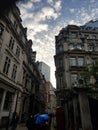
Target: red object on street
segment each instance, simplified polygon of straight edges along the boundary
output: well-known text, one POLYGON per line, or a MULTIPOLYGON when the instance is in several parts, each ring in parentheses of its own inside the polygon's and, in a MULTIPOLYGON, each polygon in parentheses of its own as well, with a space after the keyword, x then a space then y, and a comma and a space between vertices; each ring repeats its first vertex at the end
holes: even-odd
POLYGON ((64 107, 62 106, 58 106, 56 109, 56 130, 65 130, 65 118, 64 107))

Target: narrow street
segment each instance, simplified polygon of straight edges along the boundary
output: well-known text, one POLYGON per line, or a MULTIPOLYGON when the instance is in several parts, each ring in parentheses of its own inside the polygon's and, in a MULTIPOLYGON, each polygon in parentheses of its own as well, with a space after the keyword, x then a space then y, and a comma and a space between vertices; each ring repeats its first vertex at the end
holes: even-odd
MULTIPOLYGON (((24 125, 26 124, 20 124, 18 125, 16 130, 27 130, 26 126, 24 125)), ((4 128, 0 128, 0 130, 7 130, 4 128)), ((10 128, 8 129, 10 130, 10 128)))

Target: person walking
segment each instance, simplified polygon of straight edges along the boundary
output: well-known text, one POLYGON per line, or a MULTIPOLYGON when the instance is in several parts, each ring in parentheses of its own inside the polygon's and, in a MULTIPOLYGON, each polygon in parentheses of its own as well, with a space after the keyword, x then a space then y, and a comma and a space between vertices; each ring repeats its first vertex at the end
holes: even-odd
POLYGON ((32 115, 30 115, 26 123, 26 128, 27 126, 28 130, 34 130, 34 116, 32 115))
POLYGON ((14 112, 12 116, 11 125, 10 123, 11 129, 11 130, 15 130, 17 127, 18 122, 19 118, 18 113, 16 112, 14 112))

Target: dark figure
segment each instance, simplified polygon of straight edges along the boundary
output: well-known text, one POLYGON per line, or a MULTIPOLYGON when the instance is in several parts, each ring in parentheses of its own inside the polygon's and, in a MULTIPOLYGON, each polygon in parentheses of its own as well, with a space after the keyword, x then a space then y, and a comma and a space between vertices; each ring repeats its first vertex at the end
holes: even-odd
POLYGON ((35 120, 35 126, 36 130, 49 130, 49 118, 50 118, 48 114, 41 114, 37 116, 35 120))
POLYGON ((26 125, 28 129, 29 130, 34 130, 34 116, 32 114, 28 119, 26 123, 26 125))
POLYGON ((18 114, 16 113, 18 112, 14 112, 12 117, 11 124, 11 130, 15 130, 17 126, 19 118, 18 114))

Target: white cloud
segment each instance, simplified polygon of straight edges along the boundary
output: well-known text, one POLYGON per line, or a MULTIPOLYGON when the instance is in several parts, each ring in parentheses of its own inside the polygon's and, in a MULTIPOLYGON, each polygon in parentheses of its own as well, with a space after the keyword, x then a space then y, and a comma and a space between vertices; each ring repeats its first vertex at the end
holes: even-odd
POLYGON ((52 5, 53 5, 53 0, 47 0, 48 3, 52 5))
POLYGON ((57 1, 56 3, 55 1, 54 7, 56 11, 60 11, 62 7, 61 6, 61 1, 57 1))
POLYGON ((33 36, 40 32, 45 31, 49 30, 48 29, 48 25, 46 24, 35 23, 31 22, 30 24, 27 24, 28 30, 29 30, 31 31, 28 31, 33 33, 33 36))
POLYGON ((52 18, 55 19, 57 18, 59 14, 55 13, 54 9, 50 7, 46 7, 42 8, 42 10, 40 12, 36 13, 35 17, 34 15, 34 20, 37 22, 46 21, 48 18, 48 20, 52 18))
POLYGON ((56 11, 52 10, 54 9, 50 7, 45 7, 42 9, 42 13, 44 14, 44 18, 45 17, 48 19, 54 18, 55 20, 58 16, 58 14, 54 12, 56 11))
POLYGON ((75 20, 71 20, 71 22, 70 20, 68 24, 73 25, 71 24, 76 25, 76 21, 75 20))
POLYGON ((90 3, 94 3, 96 1, 94 0, 90 0, 90 3))
POLYGON ((33 8, 33 3, 29 1, 25 3, 22 3, 20 4, 20 8, 29 9, 29 8, 33 8))
POLYGON ((74 13, 76 11, 74 10, 76 9, 72 8, 68 10, 71 12, 69 13, 74 13))
POLYGON ((95 9, 92 9, 91 13, 92 17, 94 17, 95 18, 97 14, 98 16, 98 8, 93 8, 95 9))
POLYGON ((82 24, 84 24, 92 18, 90 17, 92 17, 90 12, 87 12, 89 11, 85 8, 84 7, 80 8, 78 11, 77 9, 76 20, 74 21, 77 21, 81 23, 82 24))
POLYGON ((23 14, 22 12, 22 18, 23 20, 27 20, 28 21, 27 19, 32 19, 33 15, 34 17, 33 13, 27 13, 25 10, 23 14))
POLYGON ((41 0, 29 0, 32 2, 36 3, 37 2, 41 2, 41 0))

